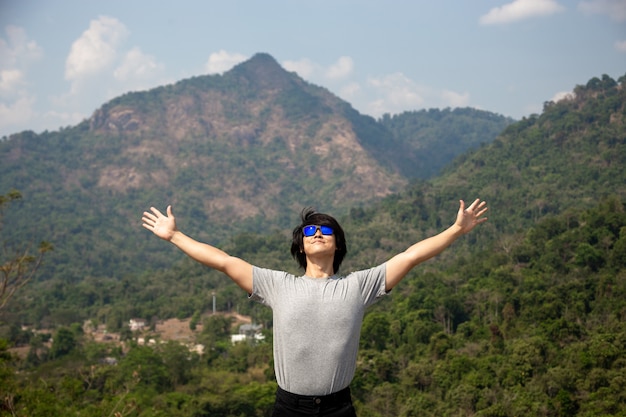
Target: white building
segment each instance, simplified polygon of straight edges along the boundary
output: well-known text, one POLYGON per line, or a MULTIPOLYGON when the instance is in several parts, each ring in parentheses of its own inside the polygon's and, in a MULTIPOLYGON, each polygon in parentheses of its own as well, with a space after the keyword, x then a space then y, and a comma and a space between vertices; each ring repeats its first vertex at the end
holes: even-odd
POLYGON ((143 319, 135 318, 129 320, 129 327, 131 331, 136 331, 143 330, 146 326, 146 321, 143 319))
POLYGON ((265 336, 261 332, 263 325, 248 324, 244 324, 239 327, 239 333, 231 335, 231 343, 235 344, 236 343, 249 340, 260 341, 264 340, 265 336))

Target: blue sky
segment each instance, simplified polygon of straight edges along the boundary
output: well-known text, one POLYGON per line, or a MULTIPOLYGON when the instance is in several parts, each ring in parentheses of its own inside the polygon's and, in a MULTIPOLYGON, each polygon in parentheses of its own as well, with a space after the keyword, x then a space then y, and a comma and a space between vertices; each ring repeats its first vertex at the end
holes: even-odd
POLYGON ((207 0, 203 1, 115 0, 0 0, 0 137, 28 129, 38 132, 76 125, 109 100, 129 91, 143 90, 198 75, 221 73, 258 52, 270 53, 286 70, 295 71, 305 80, 326 88, 355 107, 360 112, 374 117, 427 108, 475 107, 518 119, 541 111, 544 101, 555 100, 592 78, 607 74, 615 80, 626 73, 626 0, 454 0, 330 0, 308 1, 284 0, 207 0))

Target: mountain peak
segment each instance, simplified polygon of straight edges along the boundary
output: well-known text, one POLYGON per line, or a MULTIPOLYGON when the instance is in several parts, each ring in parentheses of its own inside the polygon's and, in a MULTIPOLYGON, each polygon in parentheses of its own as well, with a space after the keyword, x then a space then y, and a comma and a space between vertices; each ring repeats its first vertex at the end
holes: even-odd
POLYGON ((279 66, 278 62, 270 55, 271 54, 261 52, 255 54, 247 61, 246 62, 251 65, 253 64, 256 65, 274 65, 279 66))
POLYGON ((285 70, 272 56, 266 53, 256 53, 253 57, 246 61, 237 65, 230 71, 225 74, 225 78, 232 77, 241 77, 246 79, 252 84, 260 88, 280 89, 290 86, 294 80, 294 75, 285 70))

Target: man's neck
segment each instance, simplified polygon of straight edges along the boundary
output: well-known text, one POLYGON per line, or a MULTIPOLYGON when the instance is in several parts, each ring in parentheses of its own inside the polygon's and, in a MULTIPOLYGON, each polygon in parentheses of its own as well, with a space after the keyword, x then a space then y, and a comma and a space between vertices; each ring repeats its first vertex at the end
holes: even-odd
POLYGON ((313 278, 327 278, 334 275, 334 271, 332 262, 317 263, 309 259, 307 262, 307 267, 305 273, 306 276, 313 278))

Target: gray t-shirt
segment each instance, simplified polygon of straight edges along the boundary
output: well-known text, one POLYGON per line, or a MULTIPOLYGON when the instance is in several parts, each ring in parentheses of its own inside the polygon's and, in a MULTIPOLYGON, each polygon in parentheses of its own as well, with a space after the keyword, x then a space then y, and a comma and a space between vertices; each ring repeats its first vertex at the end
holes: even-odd
POLYGON ((324 279, 311 278, 306 276, 298 277, 288 273, 255 267, 253 273, 253 292, 249 298, 269 306, 273 311, 273 326, 275 370, 278 384, 282 389, 295 394, 306 395, 328 395, 349 386, 355 372, 360 332, 365 309, 385 294, 385 278, 386 264, 374 268, 351 273, 345 277, 335 276, 324 279))

